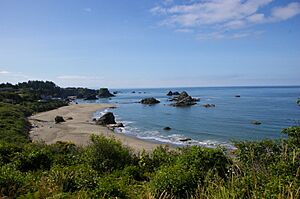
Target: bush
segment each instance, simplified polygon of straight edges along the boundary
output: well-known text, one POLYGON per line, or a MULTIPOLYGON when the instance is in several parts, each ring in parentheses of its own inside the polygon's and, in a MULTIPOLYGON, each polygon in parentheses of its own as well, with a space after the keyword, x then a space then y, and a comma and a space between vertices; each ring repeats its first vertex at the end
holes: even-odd
POLYGON ((7 196, 13 198, 15 198, 20 192, 20 191, 25 184, 25 180, 26 176, 15 168, 13 165, 7 165, 0 167, 0 197, 3 196, 7 196))
POLYGON ((0 140, 9 142, 14 143, 22 144, 23 143, 29 142, 29 137, 28 137, 30 126, 30 124, 25 117, 25 109, 20 108, 19 106, 2 103, 0 103, 0 136, 1 134, 0 140))
POLYGON ((102 177, 97 185, 97 189, 95 189, 95 193, 94 198, 133 198, 131 197, 130 196, 130 192, 134 192, 135 191, 131 190, 130 189, 126 183, 127 179, 122 179, 125 177, 120 177, 116 178, 116 176, 112 175, 108 175, 103 177, 102 177))
POLYGON ((121 142, 113 138, 106 138, 103 136, 99 136, 93 135, 91 138, 92 143, 90 147, 88 147, 87 152, 87 154, 88 160, 93 169, 101 173, 108 172, 110 172, 118 169, 122 169, 126 166, 131 164, 133 162, 134 156, 132 152, 129 148, 122 146, 121 142))
POLYGON ((194 171, 188 170, 182 165, 178 164, 175 165, 162 167, 159 171, 156 172, 156 174, 150 182, 151 189, 157 198, 163 194, 164 193, 172 195, 181 198, 185 198, 192 193, 192 192, 197 186, 198 182, 193 172, 194 171))
POLYGON ((21 152, 22 151, 22 147, 18 145, 11 143, 0 141, 0 166, 1 166, 8 163, 12 162, 16 154, 21 152))

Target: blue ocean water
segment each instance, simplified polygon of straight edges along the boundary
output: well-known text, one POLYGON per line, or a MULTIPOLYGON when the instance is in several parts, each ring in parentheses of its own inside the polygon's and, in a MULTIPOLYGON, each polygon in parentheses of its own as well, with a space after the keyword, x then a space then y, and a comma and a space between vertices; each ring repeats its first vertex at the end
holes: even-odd
MULTIPOLYGON (((88 102, 107 103, 115 103, 119 108, 109 110, 115 114, 117 121, 125 123, 125 128, 119 129, 117 133, 122 133, 144 139, 167 143, 171 143, 180 145, 189 144, 195 144, 213 147, 217 145, 221 145, 230 147, 232 140, 258 140, 267 138, 271 139, 283 137, 280 133, 281 129, 293 125, 299 124, 300 120, 300 107, 296 103, 298 97, 300 97, 300 87, 210 87, 206 88, 180 88, 130 89, 120 89, 116 97, 110 99, 102 99, 88 102), (197 105, 183 108, 169 106, 169 97, 165 95, 170 91, 185 91, 193 97, 202 99, 197 105), (160 100, 160 104, 149 106, 135 103, 146 97, 154 97, 160 100), (217 106, 214 108, 206 108, 201 105, 209 103, 217 106), (257 120, 263 123, 260 125, 254 125, 250 122, 257 120), (189 138, 193 140, 187 142, 183 142, 179 140, 184 138, 189 138), (164 131, 163 128, 167 126, 171 127, 172 131, 164 131), (234 97, 240 94, 240 98, 234 97)), ((95 116, 99 116, 108 110, 96 112, 95 116)))

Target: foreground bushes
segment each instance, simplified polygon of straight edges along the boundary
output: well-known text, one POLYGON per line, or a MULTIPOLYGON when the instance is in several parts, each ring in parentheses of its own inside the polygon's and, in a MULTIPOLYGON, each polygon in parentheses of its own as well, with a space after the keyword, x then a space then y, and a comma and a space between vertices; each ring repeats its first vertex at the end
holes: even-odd
POLYGON ((146 153, 135 154, 129 149, 113 138, 106 138, 102 136, 92 136, 90 147, 81 148, 69 143, 59 142, 53 145, 35 144, 28 143, 22 147, 11 143, 2 142, 0 146, 0 157, 1 161, 0 172, 0 196, 8 196, 12 198, 46 198, 50 197, 61 198, 173 198, 299 198, 300 176, 300 148, 295 142, 294 135, 299 135, 298 128, 292 127, 283 131, 293 137, 280 141, 240 142, 236 143, 237 149, 232 159, 221 149, 210 149, 198 147, 193 147, 171 150, 165 147, 159 147, 150 154, 146 153))

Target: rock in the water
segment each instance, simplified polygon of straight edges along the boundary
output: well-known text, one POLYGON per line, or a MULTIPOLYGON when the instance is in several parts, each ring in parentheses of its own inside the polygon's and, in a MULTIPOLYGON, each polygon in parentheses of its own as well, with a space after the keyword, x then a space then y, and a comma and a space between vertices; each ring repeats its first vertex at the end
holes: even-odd
POLYGON ((95 97, 97 96, 93 94, 88 96, 83 100, 97 100, 99 98, 95 97))
POLYGON ((184 138, 179 140, 182 142, 192 141, 191 140, 191 138, 184 138))
POLYGON ((164 129, 162 130, 169 131, 171 130, 171 127, 164 127, 164 129))
POLYGON ((176 91, 176 92, 169 91, 167 94, 167 96, 180 95, 180 93, 176 91))
POLYGON ((99 125, 105 125, 116 124, 115 119, 115 118, 112 112, 108 112, 106 113, 96 121, 96 124, 99 125))
POLYGON ((263 124, 259 121, 252 121, 251 123, 255 125, 260 125, 263 124))
POLYGON ((117 128, 124 127, 123 123, 119 123, 115 124, 110 124, 106 126, 111 129, 117 128))
POLYGON ((113 97, 116 95, 111 94, 107 88, 101 88, 99 91, 98 97, 101 98, 106 98, 113 97))
POLYGON ((297 103, 300 107, 300 97, 297 101, 297 103))
POLYGON ((160 103, 160 101, 152 97, 150 98, 146 98, 141 100, 140 103, 145 104, 150 104, 148 105, 160 103))
POLYGON ((238 97, 242 97, 239 95, 235 95, 235 97, 240 98, 238 97))
POLYGON ((186 91, 182 91, 184 92, 180 93, 179 97, 178 95, 178 100, 181 100, 187 98, 185 97, 189 97, 188 93, 186 91))
POLYGON ((56 116, 55 119, 55 123, 57 124, 63 122, 65 122, 64 118, 61 116, 56 116))
POLYGON ((199 99, 193 98, 190 96, 189 96, 187 92, 183 91, 179 96, 173 98, 171 101, 177 101, 174 103, 170 105, 174 106, 178 106, 176 107, 183 106, 189 106, 197 104, 196 102, 201 100, 199 99))
POLYGON ((132 93, 137 93, 134 91, 132 91, 132 93))
POLYGON ((215 104, 204 104, 203 107, 208 108, 216 107, 215 106, 215 104))

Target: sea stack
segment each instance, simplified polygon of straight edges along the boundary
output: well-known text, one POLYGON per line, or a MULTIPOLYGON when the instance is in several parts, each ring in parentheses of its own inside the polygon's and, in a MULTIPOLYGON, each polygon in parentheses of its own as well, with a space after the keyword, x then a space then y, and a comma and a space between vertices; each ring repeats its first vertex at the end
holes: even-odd
POLYGON ((196 102, 201 100, 199 99, 193 98, 190 96, 189 96, 187 92, 183 91, 179 96, 173 98, 171 101, 175 101, 176 102, 171 104, 171 105, 177 107, 191 106, 197 104, 196 102))
POLYGON ((106 98, 113 97, 116 95, 111 94, 108 89, 109 88, 100 88, 98 96, 100 98, 106 98))
POLYGON ((113 113, 112 112, 108 112, 106 113, 96 121, 97 126, 98 125, 107 125, 116 124, 115 119, 115 117, 113 113))
POLYGON ((146 98, 141 100, 140 103, 150 105, 160 103, 160 101, 152 97, 150 98, 146 98))

